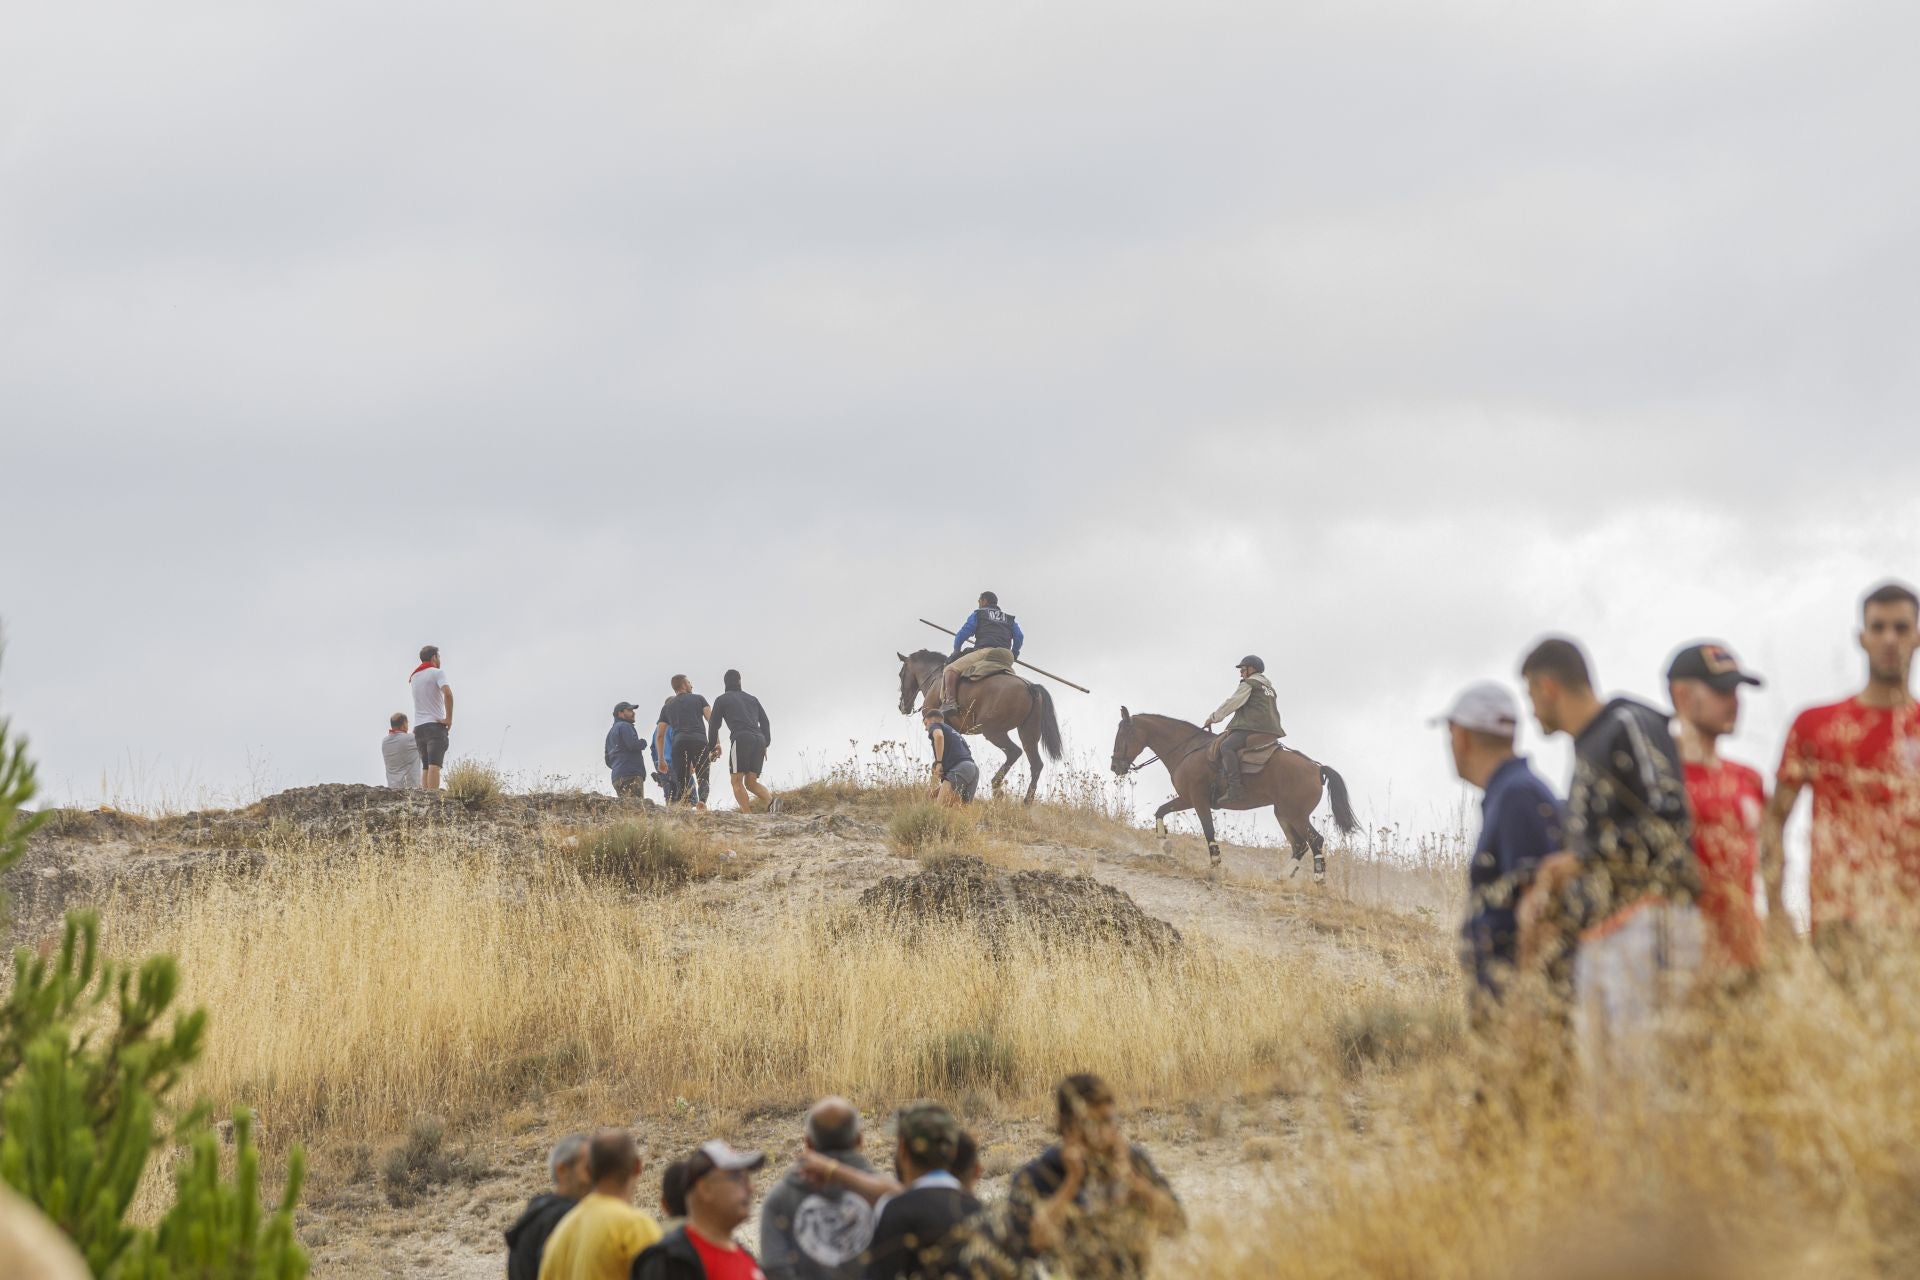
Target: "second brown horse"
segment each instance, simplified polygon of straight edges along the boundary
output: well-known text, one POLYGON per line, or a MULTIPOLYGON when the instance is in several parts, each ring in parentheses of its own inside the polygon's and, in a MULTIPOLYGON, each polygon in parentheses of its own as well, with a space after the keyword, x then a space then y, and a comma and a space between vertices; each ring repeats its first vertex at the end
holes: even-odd
MULTIPOLYGON (((1115 774, 1123 777, 1135 770, 1134 760, 1149 748, 1171 774, 1177 795, 1156 811, 1156 831, 1167 845, 1166 814, 1194 809, 1207 842, 1211 864, 1217 867, 1222 859, 1213 824, 1214 791, 1218 770, 1208 751, 1219 739, 1209 730, 1172 717, 1150 714, 1133 715, 1123 706, 1111 763, 1115 774)), ((1329 795, 1335 824, 1344 835, 1359 830, 1344 781, 1335 770, 1289 748, 1277 750, 1259 773, 1244 777, 1244 799, 1221 808, 1252 810, 1270 805, 1291 847, 1296 872, 1302 855, 1312 851, 1316 878, 1325 874, 1324 838, 1310 821, 1324 790, 1329 795)))

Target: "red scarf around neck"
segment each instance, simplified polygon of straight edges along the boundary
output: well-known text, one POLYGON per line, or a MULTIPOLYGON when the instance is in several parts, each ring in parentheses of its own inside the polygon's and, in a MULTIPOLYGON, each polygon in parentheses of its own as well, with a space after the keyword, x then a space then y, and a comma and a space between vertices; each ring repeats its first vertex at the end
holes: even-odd
POLYGON ((431 668, 434 664, 430 662, 421 662, 409 675, 409 680, 421 671, 431 668))

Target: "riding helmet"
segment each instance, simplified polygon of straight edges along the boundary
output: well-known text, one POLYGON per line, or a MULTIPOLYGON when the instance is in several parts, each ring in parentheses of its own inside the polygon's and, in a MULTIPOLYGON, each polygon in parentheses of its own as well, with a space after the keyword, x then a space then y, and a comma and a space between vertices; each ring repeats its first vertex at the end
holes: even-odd
POLYGON ((1250 667, 1257 673, 1264 673, 1265 667, 1262 659, 1254 655, 1247 655, 1236 665, 1240 667, 1250 667))

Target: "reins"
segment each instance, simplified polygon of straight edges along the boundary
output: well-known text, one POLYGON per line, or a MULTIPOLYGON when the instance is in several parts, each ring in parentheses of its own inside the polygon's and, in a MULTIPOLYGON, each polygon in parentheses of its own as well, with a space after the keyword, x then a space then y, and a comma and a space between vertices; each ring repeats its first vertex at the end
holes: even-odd
MULTIPOLYGON (((1204 726, 1195 730, 1193 734, 1179 744, 1182 750, 1181 759, 1193 752, 1187 748, 1189 744, 1201 737, 1211 738, 1213 736, 1204 726)), ((1125 774, 1130 775, 1157 763, 1163 763, 1157 752, 1147 759, 1131 765, 1124 770, 1125 774)), ((1170 770, 1178 768, 1179 760, 1167 764, 1170 770)))

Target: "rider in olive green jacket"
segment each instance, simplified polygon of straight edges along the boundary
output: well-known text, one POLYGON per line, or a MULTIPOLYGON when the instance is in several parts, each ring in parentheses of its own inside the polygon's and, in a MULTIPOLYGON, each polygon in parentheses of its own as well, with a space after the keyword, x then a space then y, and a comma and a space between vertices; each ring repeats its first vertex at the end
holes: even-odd
POLYGON ((1241 772, 1241 755, 1250 734, 1269 734, 1277 738, 1285 736, 1277 706, 1277 697, 1273 685, 1264 674, 1264 663, 1257 655, 1247 655, 1238 665, 1241 681, 1235 692, 1208 717, 1204 727, 1210 728, 1219 721, 1227 720, 1227 731, 1219 747, 1221 773, 1227 789, 1226 803, 1233 804, 1244 801, 1244 784, 1241 772))

